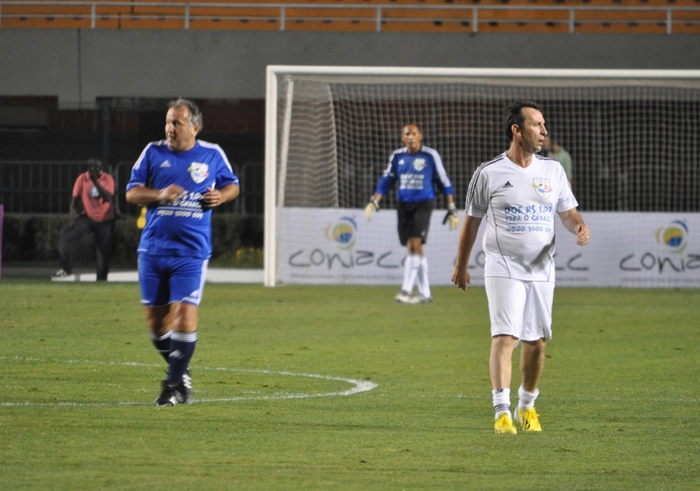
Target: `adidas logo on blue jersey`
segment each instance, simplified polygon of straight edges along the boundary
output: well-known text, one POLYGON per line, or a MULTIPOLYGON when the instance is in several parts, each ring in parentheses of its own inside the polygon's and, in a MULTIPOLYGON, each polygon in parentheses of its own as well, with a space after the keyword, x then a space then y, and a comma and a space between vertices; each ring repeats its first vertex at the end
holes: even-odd
POLYGON ((167 168, 171 167, 171 165, 168 160, 166 160, 159 166, 162 168, 167 168))
POLYGON ((501 187, 506 188, 511 188, 514 186, 508 181, 501 187))

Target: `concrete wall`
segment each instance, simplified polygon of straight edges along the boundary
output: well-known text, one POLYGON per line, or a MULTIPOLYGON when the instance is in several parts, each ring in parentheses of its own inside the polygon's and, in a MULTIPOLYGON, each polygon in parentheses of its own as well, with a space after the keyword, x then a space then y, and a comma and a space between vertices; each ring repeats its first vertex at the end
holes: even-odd
POLYGON ((447 67, 700 69, 700 36, 566 35, 443 34, 208 31, 149 31, 41 29, 0 29, 0 96, 39 95, 58 96, 61 106, 90 105, 98 97, 184 97, 224 99, 262 99, 265 93, 265 67, 270 64, 309 65, 349 65, 447 67))

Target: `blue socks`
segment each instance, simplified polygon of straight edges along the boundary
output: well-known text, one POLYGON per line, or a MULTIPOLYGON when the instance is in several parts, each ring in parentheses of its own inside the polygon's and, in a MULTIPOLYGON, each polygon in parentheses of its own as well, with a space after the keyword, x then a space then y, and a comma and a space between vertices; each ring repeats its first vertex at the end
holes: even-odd
POLYGON ((165 359, 166 363, 169 361, 168 357, 170 353, 170 348, 172 331, 170 330, 161 337, 157 337, 152 331, 150 334, 151 340, 159 354, 165 359))
POLYGON ((170 344, 168 360, 169 368, 166 383, 174 385, 179 385, 193 355, 197 338, 197 332, 188 333, 184 332, 172 332, 170 339, 170 344))

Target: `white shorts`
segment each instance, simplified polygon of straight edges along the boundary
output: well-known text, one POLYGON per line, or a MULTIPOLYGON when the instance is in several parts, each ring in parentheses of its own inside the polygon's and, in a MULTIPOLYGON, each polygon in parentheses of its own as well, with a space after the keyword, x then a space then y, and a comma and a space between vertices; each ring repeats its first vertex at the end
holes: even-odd
POLYGON ((552 309, 555 282, 525 281, 501 277, 486 277, 485 282, 491 325, 491 336, 510 335, 523 341, 535 341, 542 338, 551 340, 552 334, 552 309))

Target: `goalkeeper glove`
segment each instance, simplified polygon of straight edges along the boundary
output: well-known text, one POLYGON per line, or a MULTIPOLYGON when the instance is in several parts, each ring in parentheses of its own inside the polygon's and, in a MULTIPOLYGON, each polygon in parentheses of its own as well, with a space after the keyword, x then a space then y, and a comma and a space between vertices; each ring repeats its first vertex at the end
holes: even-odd
POLYGON ((460 221, 458 213, 456 207, 454 203, 448 203, 448 210, 443 221, 443 225, 449 221, 449 227, 452 232, 459 227, 459 223, 460 221))
POLYGON ((372 213, 376 211, 378 212, 380 207, 379 204, 379 200, 375 199, 371 199, 369 203, 367 205, 365 209, 365 213, 367 221, 371 221, 371 217, 372 213))

